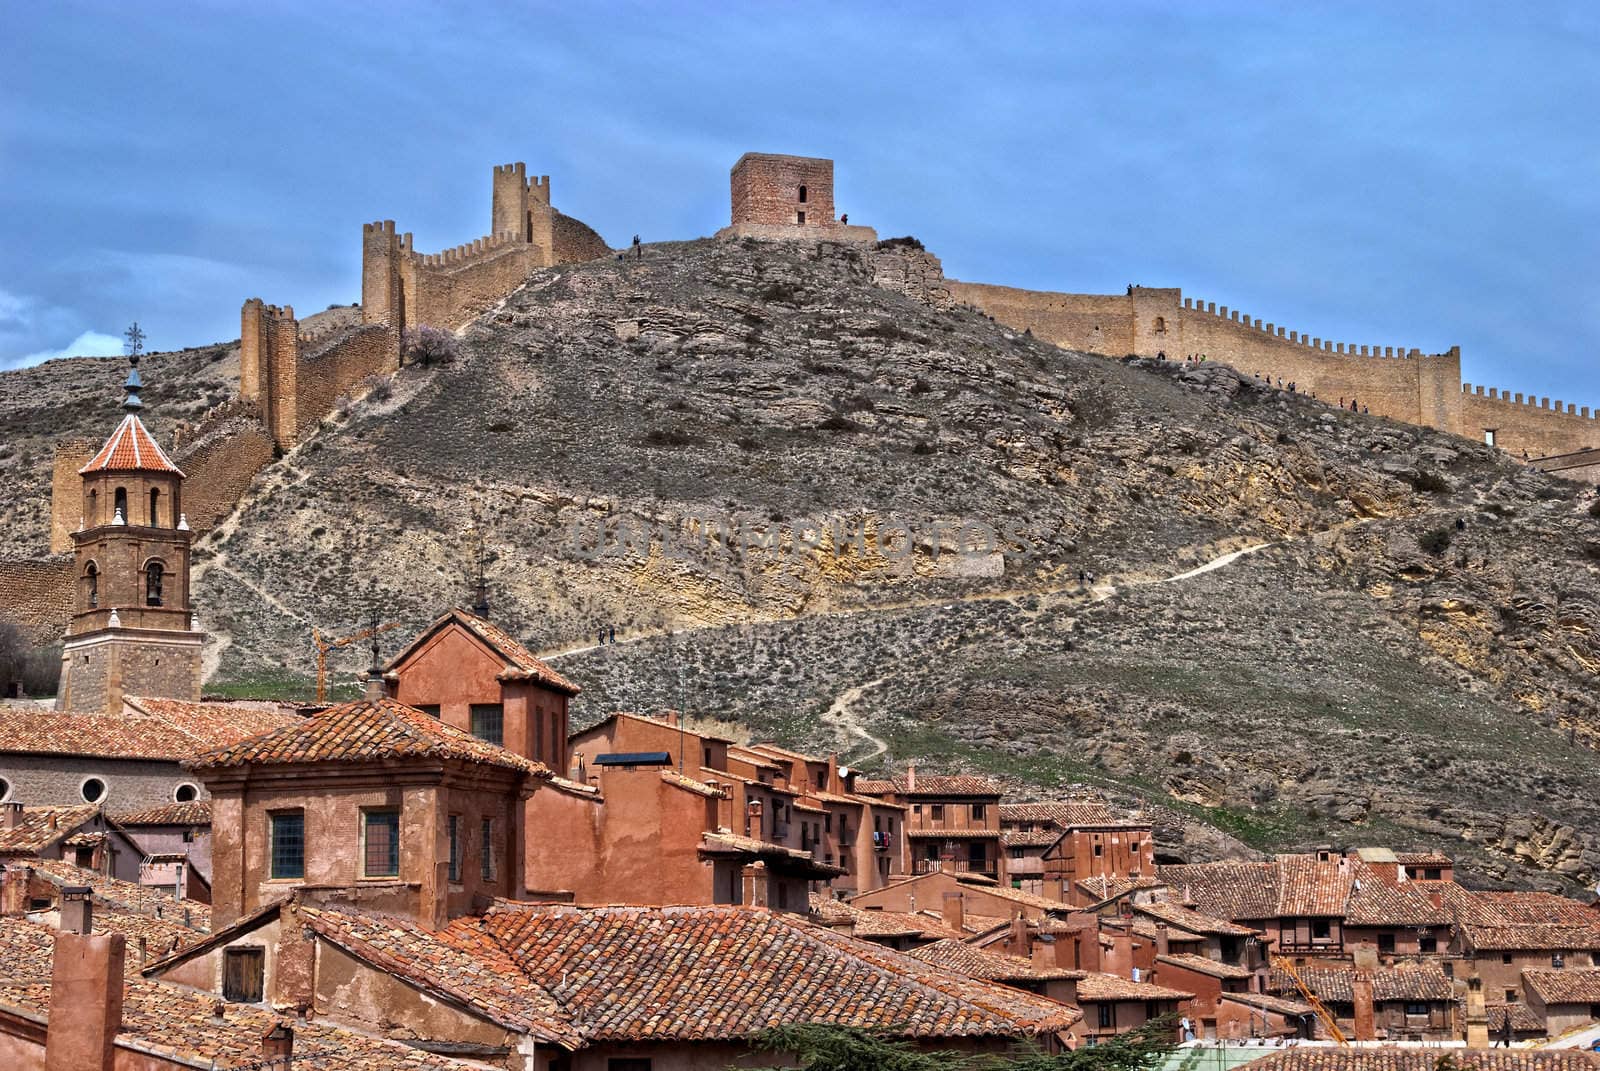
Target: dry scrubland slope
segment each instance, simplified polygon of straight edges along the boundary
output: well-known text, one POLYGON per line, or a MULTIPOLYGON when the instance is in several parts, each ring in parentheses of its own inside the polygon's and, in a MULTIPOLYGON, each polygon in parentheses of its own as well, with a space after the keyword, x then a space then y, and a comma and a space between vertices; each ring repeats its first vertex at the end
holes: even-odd
MULTIPOLYGON (((860 253, 845 248, 701 243, 651 247, 642 263, 599 262, 547 270, 466 332, 463 360, 442 370, 407 368, 389 388, 349 406, 259 480, 244 520, 204 539, 197 603, 223 642, 216 681, 238 687, 302 682, 312 663, 308 629, 355 630, 370 610, 414 628, 463 595, 468 522, 482 513, 497 615, 538 648, 578 647, 604 621, 636 641, 559 660, 586 688, 576 715, 678 705, 680 671, 689 706, 807 746, 867 756, 881 737, 896 762, 916 756, 1000 775, 1027 793, 1084 781, 1156 805, 1165 836, 1188 856, 1334 840, 1448 847, 1480 875, 1556 886, 1598 876, 1596 774, 1600 527, 1577 489, 1508 463, 1480 445, 1256 389, 1224 368, 1124 363, 1059 351, 963 309, 938 310, 874 286, 860 253), (708 511, 784 522, 808 516, 980 519, 1018 526, 1034 550, 997 577, 964 577, 922 558, 910 576, 878 558, 681 562, 656 555, 584 559, 562 550, 570 527, 623 516, 646 522, 708 511), (1155 584, 1232 548, 1276 544, 1191 580, 1155 584), (1094 602, 1072 581, 1086 567, 1119 589, 1094 602)), ((105 390, 46 369, 0 376, 3 419, 42 434, 25 395, 92 397, 105 390)), ((179 355, 170 368, 197 381, 157 387, 156 424, 215 387, 204 357, 179 355)), ((36 497, 46 484, 36 474, 11 481, 36 497)))

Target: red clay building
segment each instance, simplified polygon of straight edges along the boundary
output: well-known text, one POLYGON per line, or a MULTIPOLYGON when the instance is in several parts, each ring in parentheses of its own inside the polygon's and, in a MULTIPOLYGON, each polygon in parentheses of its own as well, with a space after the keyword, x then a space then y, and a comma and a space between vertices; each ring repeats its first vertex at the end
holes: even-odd
POLYGON ((393 699, 437 717, 450 726, 511 751, 559 773, 567 770, 568 703, 581 690, 537 657, 502 628, 465 610, 453 609, 436 620, 385 666, 386 693, 393 699))
POLYGON ((1100 798, 1087 798, 1055 802, 999 805, 1006 879, 1015 887, 1060 900, 1083 904, 1089 899, 1076 890, 1076 883, 1086 878, 1139 879, 1155 875, 1154 842, 1150 824, 1140 819, 1119 819, 1100 798))
POLYGON ((360 902, 433 928, 499 897, 522 895, 524 888, 522 841, 523 804, 549 770, 388 698, 336 705, 305 721, 200 756, 187 765, 204 780, 213 800, 213 911, 223 925, 306 887, 336 888, 360 902))
POLYGON ((941 870, 977 874, 998 880, 1001 865, 1000 788, 993 781, 970 775, 920 775, 912 764, 904 775, 881 780, 856 780, 854 787, 857 794, 907 806, 906 827, 910 872, 918 874, 941 870))

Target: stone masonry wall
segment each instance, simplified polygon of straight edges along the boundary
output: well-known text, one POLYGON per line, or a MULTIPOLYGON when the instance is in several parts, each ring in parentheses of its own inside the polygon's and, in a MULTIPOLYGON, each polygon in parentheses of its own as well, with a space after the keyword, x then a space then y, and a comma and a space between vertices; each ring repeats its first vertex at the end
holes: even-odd
MULTIPOLYGON (((1505 392, 1465 383, 1461 387, 1459 429, 1461 434, 1483 441, 1485 430, 1495 430, 1495 444, 1517 456, 1540 457, 1573 453, 1600 445, 1600 414, 1562 401, 1505 392)), ((1577 473, 1561 472, 1570 478, 1583 478, 1577 473)))
POLYGON ((418 256, 403 264, 402 277, 405 289, 406 326, 425 324, 456 330, 509 294, 545 261, 544 252, 539 246, 482 240, 441 254, 418 256))
POLYGON ((231 513, 257 474, 274 459, 274 443, 260 420, 237 416, 203 428, 204 433, 175 454, 174 461, 185 473, 184 508, 190 526, 197 534, 209 531, 231 513))
POLYGON ((91 757, 7 754, 0 761, 0 773, 12 786, 9 798, 29 806, 56 806, 79 805, 84 802, 81 790, 82 782, 90 776, 100 778, 107 786, 106 807, 113 814, 137 810, 172 802, 176 788, 186 782, 200 787, 199 798, 207 798, 203 788, 174 761, 144 760, 123 760, 91 757))
POLYGON ((946 283, 955 301, 972 305, 1000 322, 1019 330, 1031 329, 1035 335, 1054 344, 1067 348, 1119 357, 1134 352, 1130 302, 1122 296, 1069 294, 1033 291, 950 280, 946 283))
POLYGON ((399 359, 399 342, 392 329, 382 323, 358 327, 300 355, 296 399, 296 442, 309 429, 315 427, 334 407, 339 397, 366 378, 396 371, 399 359))
POLYGON ((90 461, 97 450, 97 445, 88 439, 74 438, 57 442, 55 449, 52 478, 52 520, 49 549, 52 555, 72 550, 71 534, 78 529, 82 512, 82 482, 78 471, 90 461))
POLYGON ((587 225, 576 219, 555 211, 553 222, 554 259, 556 263, 575 263, 607 257, 613 251, 600 235, 587 225))
POLYGON ((37 644, 54 643, 63 635, 71 616, 74 561, 71 553, 31 559, 0 559, 0 617, 13 621, 20 626, 31 641, 37 644))
POLYGON ((943 308, 952 304, 952 297, 944 279, 941 262, 936 256, 910 246, 880 247, 868 254, 874 286, 904 294, 912 299, 937 308, 943 308))
POLYGON ((1018 330, 1031 329, 1037 336, 1066 348, 1118 357, 1130 353, 1179 360, 1194 354, 1229 364, 1242 373, 1295 383, 1298 389, 1332 405, 1355 403, 1375 414, 1483 440, 1485 429, 1496 429, 1495 444, 1518 456, 1540 457, 1600 446, 1600 420, 1571 404, 1491 392, 1462 383, 1459 347, 1440 354, 1426 354, 1414 347, 1336 342, 1306 335, 1216 304, 1182 297, 1177 289, 1131 288, 1125 295, 1084 295, 1024 290, 950 280, 947 284, 951 296, 1018 330))
POLYGON ((746 153, 732 168, 730 179, 733 224, 796 225, 800 211, 805 215, 804 226, 829 226, 835 222, 833 161, 827 159, 753 153, 746 153), (805 187, 805 201, 799 199, 800 187, 805 187))

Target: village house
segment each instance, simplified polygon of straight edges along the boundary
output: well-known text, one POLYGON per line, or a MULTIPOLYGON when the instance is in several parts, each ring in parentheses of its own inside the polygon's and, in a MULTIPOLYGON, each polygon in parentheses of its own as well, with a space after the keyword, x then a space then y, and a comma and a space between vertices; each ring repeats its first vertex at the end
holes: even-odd
POLYGON ((140 884, 177 890, 176 895, 210 903, 211 855, 211 809, 209 800, 196 799, 183 802, 174 802, 114 816, 113 822, 134 841, 142 854, 138 880, 140 884))
POLYGON ((1060 900, 1082 904, 1086 898, 1075 890, 1076 883, 1084 878, 1134 879, 1154 876, 1156 869, 1152 829, 1148 823, 1136 818, 1118 819, 1101 798, 1092 797, 1045 803, 1001 804, 999 808, 1005 878, 1012 886, 1060 900))
POLYGON ((0 802, 0 860, 65 860, 81 867, 128 880, 137 880, 142 854, 139 848, 124 831, 108 821, 100 807, 92 804, 58 807, 26 807, 20 802, 0 802))
POLYGON ((974 931, 970 927, 953 928, 946 924, 942 915, 936 911, 901 912, 862 908, 824 892, 810 894, 810 917, 813 922, 857 939, 869 941, 900 951, 907 951, 920 946, 947 939, 964 940, 974 931))
MULTIPOLYGON (((1302 983, 1322 1002, 1348 1036, 1393 1041, 1443 1041, 1461 1036, 1463 1024, 1457 1020, 1455 987, 1438 966, 1429 963, 1367 969, 1342 966, 1305 966, 1297 969, 1302 983)), ((1299 986, 1285 972, 1273 971, 1268 974, 1267 992, 1294 999, 1300 994, 1299 986)))
POLYGON ((987 932, 998 926, 1005 926, 1018 916, 1034 922, 1047 918, 1065 919, 1072 910, 1068 905, 990 881, 979 875, 953 871, 936 870, 896 880, 881 888, 858 894, 848 899, 850 906, 860 909, 913 913, 921 911, 938 911, 947 928, 963 932, 971 925, 979 932, 987 932))
POLYGON ((494 622, 459 608, 439 616, 384 667, 385 694, 399 702, 441 719, 444 723, 560 773, 567 771, 568 704, 581 691, 494 622))
POLYGON ((1541 1032, 1557 1038, 1570 1031, 1590 1026, 1600 1018, 1600 968, 1555 969, 1525 968, 1522 973, 1525 1006, 1538 1023, 1541 1032))
POLYGON ((228 957, 244 951, 258 952, 269 966, 255 1003, 305 1008, 316 1020, 376 1031, 397 1020, 408 1023, 409 1044, 474 1059, 510 1071, 603 1071, 740 1066, 784 1066, 784 1057, 753 1052, 748 1038, 772 1023, 824 1023, 896 1029, 929 1048, 975 1053, 1006 1051, 1026 1039, 1051 1052, 1071 1045, 1079 1011, 1053 1000, 940 971, 874 945, 852 940, 788 914, 743 907, 579 907, 499 901, 482 915, 458 918, 439 931, 348 910, 312 906, 293 898, 276 903, 145 971, 146 975, 211 990, 229 984, 228 957))
POLYGON ((523 805, 541 780, 551 777, 549 769, 389 698, 372 698, 331 707, 304 721, 197 757, 187 764, 210 792, 213 818, 213 903, 221 925, 246 916, 300 888, 320 888, 432 928, 500 897, 523 894, 523 805))
POLYGON ((853 787, 857 794, 907 806, 905 833, 908 846, 908 870, 917 874, 941 870, 975 874, 998 880, 1001 874, 1000 786, 984 778, 968 775, 919 775, 913 763, 904 775, 875 780, 857 779, 853 787))
POLYGON ((1524 976, 1527 971, 1588 970, 1600 964, 1600 912, 1574 900, 1543 892, 1493 892, 1468 890, 1451 882, 1441 882, 1431 888, 1455 924, 1450 951, 1466 960, 1464 970, 1481 978, 1489 1004, 1517 1005, 1525 1002, 1524 976))

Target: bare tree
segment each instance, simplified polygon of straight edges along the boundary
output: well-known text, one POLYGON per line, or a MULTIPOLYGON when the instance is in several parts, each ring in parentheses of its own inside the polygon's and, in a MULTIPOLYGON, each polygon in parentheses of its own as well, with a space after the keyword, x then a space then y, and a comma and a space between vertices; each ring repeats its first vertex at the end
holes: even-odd
POLYGON ((452 332, 429 325, 419 325, 406 331, 402 341, 402 353, 405 360, 425 366, 453 361, 459 356, 458 340, 452 332))

